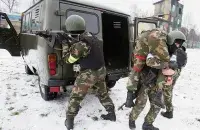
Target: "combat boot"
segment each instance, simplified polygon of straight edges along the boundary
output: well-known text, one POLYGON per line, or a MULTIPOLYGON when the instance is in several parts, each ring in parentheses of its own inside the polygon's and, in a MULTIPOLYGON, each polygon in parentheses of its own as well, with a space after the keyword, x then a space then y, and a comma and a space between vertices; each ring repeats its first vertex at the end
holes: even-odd
POLYGON ((74 117, 72 116, 67 116, 67 119, 65 121, 65 125, 67 128, 67 130, 73 130, 74 126, 74 117))
POLYGON ((165 117, 169 119, 173 118, 173 111, 167 112, 168 111, 164 112, 161 112, 161 114, 164 118, 165 117))
POLYGON ((136 127, 135 122, 136 121, 131 118, 131 113, 129 116, 129 126, 130 130, 134 130, 136 127))
POLYGON ((162 99, 162 91, 159 91, 156 93, 155 94, 152 101, 150 102, 153 104, 159 107, 164 109, 165 107, 164 103, 162 99))
POLYGON ((116 121, 116 117, 114 109, 110 109, 112 110, 108 110, 108 114, 104 115, 106 114, 103 114, 101 115, 101 119, 105 120, 116 121))
POLYGON ((147 124, 149 123, 144 122, 142 128, 142 130, 158 130, 160 129, 155 127, 151 124, 147 124))

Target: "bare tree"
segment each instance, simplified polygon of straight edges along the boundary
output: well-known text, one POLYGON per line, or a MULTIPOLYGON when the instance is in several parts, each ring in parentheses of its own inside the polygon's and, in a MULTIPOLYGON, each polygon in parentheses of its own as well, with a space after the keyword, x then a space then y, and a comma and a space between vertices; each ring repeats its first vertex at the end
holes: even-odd
MULTIPOLYGON (((185 34, 186 38, 188 41, 189 33, 189 29, 186 27, 182 27, 181 26, 180 31, 185 34)), ((187 41, 186 43, 188 44, 186 44, 188 48, 189 46, 189 42, 187 41)))
POLYGON ((193 28, 191 27, 195 26, 193 24, 193 20, 191 14, 192 13, 188 13, 184 15, 183 16, 183 26, 187 28, 189 30, 193 28))
POLYGON ((10 13, 12 12, 14 7, 17 6, 18 6, 18 0, 0 0, 0 1, 6 5, 7 6, 10 13))
POLYGON ((191 47, 194 48, 196 43, 199 42, 199 38, 197 37, 199 37, 197 33, 198 32, 197 27, 193 22, 193 20, 190 13, 187 13, 187 14, 183 16, 183 27, 179 30, 182 31, 185 35, 187 40, 186 45, 187 43, 187 47, 191 47))
POLYGON ((139 7, 135 4, 133 4, 131 8, 132 8, 131 15, 131 16, 135 17, 139 17, 143 18, 146 17, 153 16, 152 12, 146 11, 144 11, 138 8, 139 7))
POLYGON ((29 1, 29 6, 32 6, 38 2, 40 0, 29 0, 30 2, 29 1))

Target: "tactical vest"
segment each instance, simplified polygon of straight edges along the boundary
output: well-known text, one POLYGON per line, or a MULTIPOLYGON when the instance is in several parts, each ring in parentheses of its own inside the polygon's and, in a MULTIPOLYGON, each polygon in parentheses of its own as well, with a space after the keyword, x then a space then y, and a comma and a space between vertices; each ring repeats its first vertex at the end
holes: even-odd
POLYGON ((103 49, 103 42, 96 38, 95 36, 81 35, 80 38, 80 40, 86 43, 90 48, 90 52, 87 56, 83 58, 79 61, 81 69, 83 70, 84 69, 98 69, 105 65, 103 49))

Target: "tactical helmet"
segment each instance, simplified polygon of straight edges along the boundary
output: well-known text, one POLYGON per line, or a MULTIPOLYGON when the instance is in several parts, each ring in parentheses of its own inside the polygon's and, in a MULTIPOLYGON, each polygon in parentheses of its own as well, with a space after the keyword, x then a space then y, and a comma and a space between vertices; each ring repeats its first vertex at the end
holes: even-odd
POLYGON ((85 31, 86 26, 85 21, 81 16, 77 15, 72 15, 68 17, 65 22, 66 30, 70 32, 73 31, 85 31))
POLYGON ((175 40, 178 39, 185 41, 186 41, 186 36, 180 31, 170 31, 172 32, 168 33, 167 40, 167 44, 169 45, 173 45, 175 40))

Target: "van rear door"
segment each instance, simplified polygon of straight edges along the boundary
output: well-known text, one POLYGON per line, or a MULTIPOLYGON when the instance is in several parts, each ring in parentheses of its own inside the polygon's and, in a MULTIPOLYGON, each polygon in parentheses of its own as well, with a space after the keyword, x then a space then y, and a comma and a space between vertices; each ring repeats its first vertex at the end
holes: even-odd
POLYGON ((135 34, 134 38, 135 40, 138 36, 138 33, 139 35, 142 31, 149 30, 153 29, 158 27, 158 21, 157 21, 153 19, 144 18, 140 18, 136 17, 134 21, 134 36, 135 34))
POLYGON ((5 49, 13 56, 20 56, 20 46, 17 33, 8 17, 6 13, 4 13, 0 12, 0 49, 5 49))

